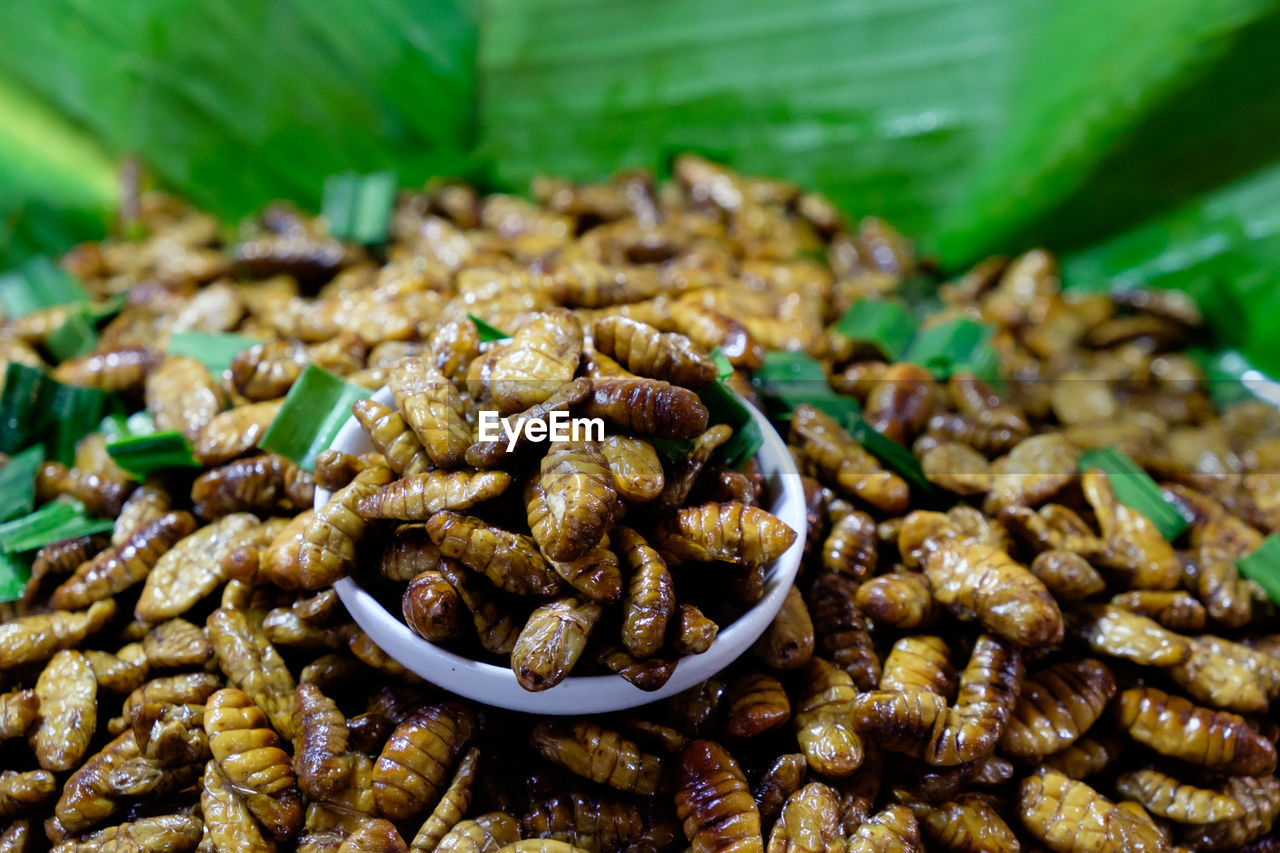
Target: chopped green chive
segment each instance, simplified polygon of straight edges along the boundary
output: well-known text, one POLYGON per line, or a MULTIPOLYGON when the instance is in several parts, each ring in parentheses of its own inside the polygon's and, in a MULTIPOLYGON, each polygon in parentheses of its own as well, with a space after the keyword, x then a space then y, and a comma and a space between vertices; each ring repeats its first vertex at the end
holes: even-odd
POLYGON ((994 330, 989 326, 964 316, 921 331, 906 350, 902 360, 926 367, 939 379, 949 378, 952 373, 962 370, 973 372, 981 378, 988 378, 990 374, 978 374, 974 367, 974 361, 989 362, 994 355, 994 350, 988 355, 980 350, 984 344, 988 346, 994 330))
POLYGON ((718 345, 712 349, 710 355, 716 366, 717 372, 717 379, 720 381, 728 380, 733 374, 736 369, 718 345))
POLYGON ((1207 390, 1212 401, 1217 409, 1224 409, 1234 404, 1259 396, 1264 389, 1275 386, 1275 380, 1267 376, 1239 351, 1230 349, 1216 352, 1197 350, 1192 352, 1193 357, 1205 372, 1207 390))
POLYGON ((369 397, 372 393, 367 389, 348 382, 310 363, 303 371, 288 393, 280 411, 259 442, 261 448, 287 458, 304 470, 314 471, 315 457, 328 447, 351 415, 351 406, 356 400, 369 397))
POLYGON ((97 334, 87 309, 80 305, 69 313, 66 320, 44 340, 45 347, 57 360, 62 361, 83 356, 92 352, 97 344, 97 334))
POLYGON ((1264 539, 1261 545, 1251 553, 1237 561, 1237 567, 1245 577, 1258 583, 1274 602, 1280 603, 1280 534, 1272 533, 1264 539))
POLYGON ((512 336, 496 328, 473 314, 467 314, 468 318, 473 322, 476 327, 482 342, 489 342, 510 339, 512 336))
POLYGON ((58 383, 41 370, 12 361, 6 368, 3 389, 0 393, 0 452, 12 454, 39 442, 45 446, 49 458, 70 464, 74 456, 75 444, 99 423, 109 399, 108 395, 100 390, 69 386, 58 383))
POLYGON ((397 190, 396 173, 385 171, 366 175, 351 172, 333 175, 325 180, 322 207, 331 234, 337 238, 367 245, 383 243, 387 241, 392 210, 397 190))
POLYGON ((31 512, 34 506, 36 474, 44 460, 44 448, 40 445, 35 445, 12 457, 0 470, 0 522, 31 512))
POLYGON ((0 554, 0 604, 19 600, 23 597, 26 585, 30 577, 30 568, 25 561, 15 555, 5 554, 0 554))
POLYGON ((871 345, 886 359, 892 361, 898 360, 910 344, 915 333, 915 320, 908 308, 901 301, 866 298, 854 302, 835 324, 835 332, 856 342, 871 345))
POLYGON ((181 332, 171 335, 166 350, 167 355, 183 356, 191 358, 204 364, 215 377, 220 376, 222 372, 230 367, 232 361, 238 353, 263 341, 240 335, 225 333, 181 332))
POLYGON ((843 423, 861 412, 855 399, 838 394, 831 389, 826 373, 820 362, 805 353, 795 352, 769 351, 761 368, 753 374, 752 383, 764 399, 766 414, 777 420, 788 420, 793 410, 803 404, 812 404, 843 423))
POLYGON ((871 454, 914 486, 926 493, 937 493, 938 488, 931 482, 925 476, 918 460, 907 448, 877 431, 859 415, 847 424, 850 434, 871 454))
POLYGON ((724 465, 737 470, 757 454, 763 444, 763 436, 753 416, 745 403, 721 382, 717 382, 703 389, 700 396, 709 413, 709 424, 725 424, 733 428, 733 436, 716 450, 716 456, 724 465))
POLYGON ((83 504, 77 501, 65 501, 59 500, 47 504, 34 512, 0 525, 0 551, 7 553, 19 553, 38 549, 48 544, 70 538, 108 531, 114 526, 111 521, 89 517, 83 504))
POLYGON ((98 432, 102 433, 108 445, 131 438, 153 434, 156 429, 151 415, 145 409, 128 416, 115 413, 107 415, 99 425, 98 432))
POLYGON ((45 257, 36 257, 29 260, 19 268, 0 277, 0 305, 8 317, 13 318, 47 308, 75 302, 88 302, 89 296, 79 281, 45 257))
POLYGON ((195 458, 191 446, 183 435, 176 431, 164 431, 121 439, 106 446, 107 452, 120 467, 137 477, 142 478, 155 471, 177 468, 202 467, 195 458))
POLYGON ((1157 528, 1165 539, 1172 540, 1185 530, 1190 522, 1173 504, 1164 497, 1159 487, 1145 471, 1124 454, 1112 447, 1084 452, 1079 461, 1079 471, 1085 472, 1091 469, 1100 469, 1107 474, 1117 499, 1122 503, 1146 516, 1157 528))

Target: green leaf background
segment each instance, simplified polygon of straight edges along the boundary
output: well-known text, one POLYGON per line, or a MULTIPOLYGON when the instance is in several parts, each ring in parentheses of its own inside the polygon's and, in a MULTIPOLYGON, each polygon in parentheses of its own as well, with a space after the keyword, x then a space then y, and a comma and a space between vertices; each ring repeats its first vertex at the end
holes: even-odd
POLYGON ((1280 0, 815 0, 791 4, 763 0, 248 0, 234 4, 205 0, 47 0, 9 5, 0 37, 0 267, 103 232, 109 222, 119 158, 136 155, 161 184, 232 220, 276 197, 290 197, 315 210, 325 175, 393 169, 407 186, 437 174, 465 175, 491 188, 521 190, 540 171, 593 179, 626 165, 664 169, 677 151, 697 150, 751 172, 784 176, 824 190, 852 217, 883 215, 952 272, 989 254, 1046 245, 1062 255, 1067 283, 1084 288, 1134 284, 1184 288, 1197 296, 1222 340, 1279 375, 1280 287, 1280 0))

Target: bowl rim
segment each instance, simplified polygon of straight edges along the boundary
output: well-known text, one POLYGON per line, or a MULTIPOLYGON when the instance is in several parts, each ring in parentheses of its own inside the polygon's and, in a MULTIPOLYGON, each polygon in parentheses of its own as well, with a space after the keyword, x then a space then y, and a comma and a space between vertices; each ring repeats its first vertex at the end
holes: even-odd
MULTIPOLYGON (((769 500, 767 508, 798 533, 794 542, 768 569, 764 597, 718 633, 706 652, 681 658, 667 683, 655 691, 644 691, 617 675, 570 676, 549 690, 531 693, 519 685, 512 669, 467 658, 421 638, 350 575, 335 582, 333 587, 358 626, 387 654, 424 680, 467 699, 510 710, 551 715, 602 713, 636 707, 675 695, 717 674, 747 651, 773 621, 798 573, 808 532, 803 482, 788 447, 761 411, 739 396, 762 432, 763 443, 757 457, 766 478, 769 500)), ((330 443, 330 448, 358 455, 374 448, 353 414, 330 443)), ((381 404, 395 406, 390 389, 384 386, 371 397, 381 404)), ((330 498, 331 491, 317 486, 314 505, 318 509, 330 498)))

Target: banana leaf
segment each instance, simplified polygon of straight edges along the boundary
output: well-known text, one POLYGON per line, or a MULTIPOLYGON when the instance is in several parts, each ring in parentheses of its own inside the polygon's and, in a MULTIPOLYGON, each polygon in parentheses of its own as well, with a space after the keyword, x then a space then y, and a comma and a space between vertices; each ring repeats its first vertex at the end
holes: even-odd
POLYGON ((160 183, 229 219, 281 196, 316 210, 326 175, 392 169, 407 186, 437 174, 467 174, 494 189, 522 191, 537 172, 596 179, 627 165, 664 170, 678 151, 697 150, 745 171, 789 178, 826 192, 851 217, 886 217, 952 273, 990 252, 1013 253, 1040 243, 1064 255, 1064 279, 1072 286, 1156 285, 1192 291, 1221 338, 1265 370, 1280 372, 1280 358, 1269 345, 1280 329, 1276 231, 1280 210, 1280 0, 1076 0, 816 0, 792 5, 761 0, 334 0, 321 4, 290 0, 100 3, 50 0, 12 6, 0 31, 0 202, 0 269, 39 249, 51 253, 102 231, 110 205, 113 161, 136 154, 160 183))

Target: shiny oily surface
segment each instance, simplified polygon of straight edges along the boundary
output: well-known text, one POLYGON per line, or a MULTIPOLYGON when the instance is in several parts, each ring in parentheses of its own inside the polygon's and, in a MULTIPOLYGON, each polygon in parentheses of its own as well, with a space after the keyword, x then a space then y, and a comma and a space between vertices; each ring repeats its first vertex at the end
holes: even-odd
MULTIPOLYGON (((523 690, 511 669, 467 658, 421 638, 353 577, 342 578, 333 585, 354 620, 384 651, 420 677, 464 697, 509 710, 558 715, 611 712, 639 706, 680 693, 720 672, 756 642, 781 608, 799 568, 807 532, 803 490, 792 456, 768 420, 755 407, 749 407, 765 439, 758 458, 772 503, 764 507, 798 533, 795 542, 769 569, 764 596, 757 604, 720 630, 706 652, 680 660, 668 682, 656 691, 644 691, 617 675, 573 676, 540 693, 523 690)), ((336 437, 330 448, 358 456, 373 449, 367 434, 353 415, 336 437)), ((372 399, 387 406, 394 404, 390 390, 383 388, 372 399)), ((315 499, 317 509, 329 501, 330 491, 317 487, 315 499)))

